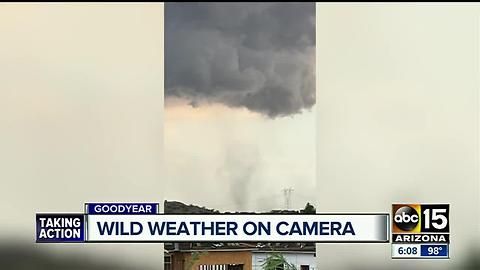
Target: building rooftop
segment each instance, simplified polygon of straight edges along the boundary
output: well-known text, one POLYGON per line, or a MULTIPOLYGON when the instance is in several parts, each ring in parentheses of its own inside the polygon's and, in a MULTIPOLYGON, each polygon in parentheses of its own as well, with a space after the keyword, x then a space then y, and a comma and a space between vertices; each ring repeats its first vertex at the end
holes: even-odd
POLYGON ((165 243, 165 250, 168 252, 181 252, 204 251, 224 251, 247 250, 262 252, 283 251, 310 252, 315 252, 315 243, 291 243, 287 242, 277 243, 247 243, 243 242, 237 243, 204 243, 206 242, 198 243, 183 243, 165 243))

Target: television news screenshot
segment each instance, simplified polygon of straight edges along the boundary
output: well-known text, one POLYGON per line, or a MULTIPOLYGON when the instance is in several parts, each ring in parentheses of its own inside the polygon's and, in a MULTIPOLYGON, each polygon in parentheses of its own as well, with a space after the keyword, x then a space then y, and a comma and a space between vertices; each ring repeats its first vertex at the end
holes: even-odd
POLYGON ((480 270, 480 3, 470 3, 210 2, 1 2, 0 7, 0 197, 0 269, 11 270, 401 270, 480 270))

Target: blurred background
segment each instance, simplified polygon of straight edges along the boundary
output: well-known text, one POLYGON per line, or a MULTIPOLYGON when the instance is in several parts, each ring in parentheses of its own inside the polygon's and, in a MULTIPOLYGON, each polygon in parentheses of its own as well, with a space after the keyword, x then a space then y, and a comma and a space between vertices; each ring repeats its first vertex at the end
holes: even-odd
MULTIPOLYGON (((163 74, 163 4, 0 4, 0 199, 0 269, 161 269, 163 265, 163 248, 161 244, 34 244, 34 223, 35 212, 81 212, 85 201, 161 201, 165 200, 163 176, 164 135, 163 74)), ((307 194, 293 202, 294 206, 317 197, 315 204, 318 212, 389 212, 392 202, 451 203, 451 259, 439 261, 391 261, 390 245, 325 244, 317 245, 318 269, 480 269, 479 98, 479 67, 480 9, 474 4, 406 4, 402 5, 358 4, 316 4, 316 116, 309 112, 298 122, 288 118, 277 123, 291 122, 294 130, 277 138, 295 138, 296 133, 304 133, 303 148, 310 145, 311 122, 316 122, 316 182, 306 181, 295 194, 307 194)), ((229 120, 218 114, 246 121, 241 126, 251 127, 252 116, 244 111, 234 112, 211 105, 204 116, 216 116, 212 127, 228 125, 229 120)), ((169 122, 186 132, 192 130, 181 124, 192 120, 187 114, 193 109, 173 101, 169 122), (187 111, 186 115, 176 109, 177 105, 187 111)), ((275 132, 279 127, 255 117, 255 125, 275 132)), ((285 177, 274 191, 282 198, 281 189, 293 185, 285 177)), ((258 149, 239 146, 243 154, 254 157, 258 149)), ((234 135, 255 142, 257 137, 244 135, 238 126, 234 135)), ((260 196, 252 199, 255 209, 266 207, 260 196)), ((292 178, 302 176, 308 171, 299 166, 292 178)), ((223 203, 217 207, 227 210, 239 206, 223 203)), ((172 200, 189 193, 176 193, 172 190, 172 200)), ((267 192, 270 188, 265 185, 258 190, 267 192)), ((281 145, 280 141, 272 141, 272 146, 281 145)), ((182 151, 179 145, 171 151, 182 151)), ((197 123, 210 123, 204 118, 197 123)), ((274 201, 281 205, 282 199, 274 201)))
POLYGON ((163 69, 163 4, 0 4, 0 184, 0 269, 159 269, 163 264, 163 250, 160 244, 135 244, 131 245, 113 244, 35 244, 35 212, 83 212, 83 203, 99 201, 162 201, 161 175, 162 171, 163 69))
POLYGON ((408 260, 390 260, 390 245, 317 245, 318 269, 480 269, 478 261, 479 231, 479 23, 479 10, 477 5, 431 4, 396 4, 392 5, 370 4, 317 4, 317 178, 318 194, 317 211, 356 211, 389 212, 392 203, 450 203, 451 259, 442 261, 408 260))

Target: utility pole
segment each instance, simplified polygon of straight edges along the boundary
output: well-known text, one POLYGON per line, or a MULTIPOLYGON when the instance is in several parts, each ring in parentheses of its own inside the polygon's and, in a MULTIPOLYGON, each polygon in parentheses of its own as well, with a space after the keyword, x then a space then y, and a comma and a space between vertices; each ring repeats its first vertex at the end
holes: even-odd
POLYGON ((286 210, 290 210, 291 208, 291 195, 294 190, 293 188, 289 187, 290 188, 285 188, 282 190, 284 195, 285 205, 286 210))

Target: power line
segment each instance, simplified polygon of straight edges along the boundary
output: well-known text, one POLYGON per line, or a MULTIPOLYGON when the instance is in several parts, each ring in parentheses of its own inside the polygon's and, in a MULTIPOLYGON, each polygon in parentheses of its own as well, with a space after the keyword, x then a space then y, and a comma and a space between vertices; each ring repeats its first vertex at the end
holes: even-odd
POLYGON ((291 187, 287 188, 285 188, 282 190, 284 195, 285 203, 285 208, 286 210, 290 210, 291 206, 291 198, 292 192, 295 190, 291 187))

